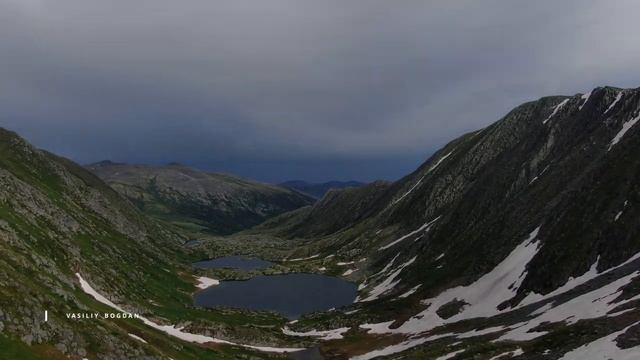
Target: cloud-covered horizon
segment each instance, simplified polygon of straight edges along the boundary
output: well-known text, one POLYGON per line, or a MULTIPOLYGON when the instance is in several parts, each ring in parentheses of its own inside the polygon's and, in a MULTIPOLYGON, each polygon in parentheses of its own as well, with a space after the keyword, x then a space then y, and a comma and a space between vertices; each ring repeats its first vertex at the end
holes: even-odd
POLYGON ((68 0, 0 0, 0 126, 18 131, 36 145, 84 163, 107 159, 118 161, 160 163, 169 160, 276 182, 291 177, 313 180, 395 178, 411 170, 436 149, 458 135, 491 124, 519 103, 548 95, 582 93, 600 85, 640 87, 640 48, 634 35, 640 33, 640 23, 634 18, 640 9, 638 1, 542 1, 530 2, 496 1, 345 1, 277 0, 268 1, 68 0))

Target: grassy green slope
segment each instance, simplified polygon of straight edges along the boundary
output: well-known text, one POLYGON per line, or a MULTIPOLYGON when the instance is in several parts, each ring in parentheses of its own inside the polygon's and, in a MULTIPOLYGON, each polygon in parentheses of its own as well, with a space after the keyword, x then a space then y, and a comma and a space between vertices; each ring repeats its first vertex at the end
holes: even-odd
POLYGON ((3 356, 10 358, 46 357, 55 358, 59 356, 128 358, 145 356, 176 359, 231 358, 240 352, 262 357, 267 355, 227 346, 209 349, 180 341, 145 326, 139 320, 68 320, 64 313, 110 310, 79 290, 75 273, 79 272, 94 288, 130 311, 142 314, 160 323, 185 325, 189 329, 208 329, 220 337, 238 341, 272 345, 284 342, 278 331, 284 320, 270 315, 257 316, 249 313, 212 311, 192 308, 190 295, 194 290, 194 275, 188 263, 202 255, 186 253, 181 247, 184 237, 169 227, 148 218, 95 176, 69 161, 35 149, 13 133, 0 129, 0 274, 0 340, 9 350, 3 356), (138 334, 149 342, 144 344, 130 337, 128 333, 138 334), (49 322, 43 322, 44 309, 49 311, 49 322), (11 352, 20 352, 22 357, 14 357, 11 352))
POLYGON ((189 231, 204 231, 214 234, 228 234, 245 229, 260 223, 271 217, 311 204, 315 199, 299 192, 276 186, 224 174, 207 173, 179 165, 155 166, 132 165, 101 162, 87 167, 147 214, 181 227, 189 231))

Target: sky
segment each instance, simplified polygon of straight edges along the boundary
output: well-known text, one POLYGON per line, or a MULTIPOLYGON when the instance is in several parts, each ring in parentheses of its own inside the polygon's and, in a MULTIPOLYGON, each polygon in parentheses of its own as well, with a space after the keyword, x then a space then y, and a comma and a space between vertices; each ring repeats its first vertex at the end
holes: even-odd
POLYGON ((544 0, 540 1, 486 0, 452 1, 306 0, 100 0, 0 0, 0 126, 14 130, 36 145, 84 164, 107 159, 123 162, 158 164, 177 162, 212 171, 227 172, 271 182, 298 179, 310 181, 396 179, 412 171, 440 147, 461 134, 490 125, 520 103, 549 95, 585 93, 597 86, 639 87, 640 83, 639 1, 544 0))

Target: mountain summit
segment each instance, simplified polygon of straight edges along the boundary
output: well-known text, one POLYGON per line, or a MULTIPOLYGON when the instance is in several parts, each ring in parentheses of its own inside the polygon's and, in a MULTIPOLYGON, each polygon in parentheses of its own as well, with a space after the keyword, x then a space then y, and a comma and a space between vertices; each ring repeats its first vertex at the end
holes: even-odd
MULTIPOLYGON (((609 358, 631 358, 640 326, 640 159, 640 90, 601 87, 585 94, 546 97, 518 106, 493 125, 465 135, 447 144, 415 171, 395 183, 348 196, 339 196, 264 224, 255 230, 287 238, 302 238, 311 245, 290 255, 296 257, 313 253, 315 266, 360 282, 357 304, 321 329, 350 329, 343 338, 326 347, 353 359, 394 358, 428 359, 433 358, 482 359, 521 354, 527 359, 557 358, 575 349, 575 354, 562 359, 591 359, 589 352, 605 341, 609 358), (356 350, 356 344, 372 344, 365 350, 356 350), (361 210, 353 211, 354 203, 365 204, 361 210)), ((295 325, 301 330, 309 329, 311 323, 303 321, 295 325)))

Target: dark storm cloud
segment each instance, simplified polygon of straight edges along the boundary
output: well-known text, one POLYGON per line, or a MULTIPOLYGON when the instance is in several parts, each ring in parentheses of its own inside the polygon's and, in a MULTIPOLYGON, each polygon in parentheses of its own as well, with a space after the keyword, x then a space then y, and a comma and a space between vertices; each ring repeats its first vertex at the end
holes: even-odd
POLYGON ((353 177, 345 170, 355 163, 371 164, 372 170, 361 169, 361 178, 369 179, 388 169, 388 176, 400 175, 398 159, 420 159, 456 135, 490 124, 520 102, 551 94, 574 94, 604 84, 631 87, 640 86, 640 51, 635 34, 640 32, 640 23, 634 18, 640 8, 638 1, 383 1, 326 1, 282 0, 259 1, 75 0, 0 0, 0 125, 17 130, 38 145, 82 162, 110 158, 123 161, 154 162, 173 160, 270 179, 269 167, 248 165, 280 163, 280 168, 300 169, 300 177, 322 178, 316 173, 319 168, 327 169, 327 177, 353 177), (338 170, 332 175, 327 164, 334 161, 338 170))

